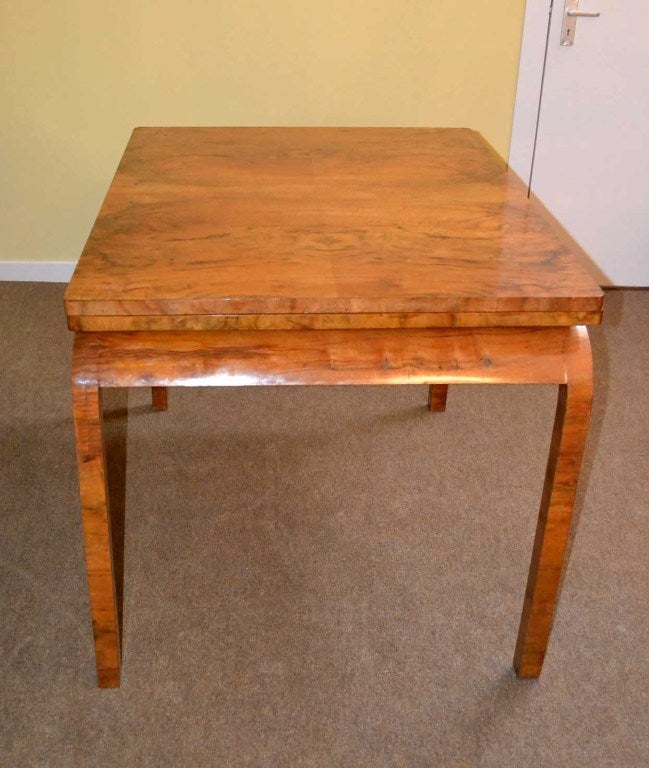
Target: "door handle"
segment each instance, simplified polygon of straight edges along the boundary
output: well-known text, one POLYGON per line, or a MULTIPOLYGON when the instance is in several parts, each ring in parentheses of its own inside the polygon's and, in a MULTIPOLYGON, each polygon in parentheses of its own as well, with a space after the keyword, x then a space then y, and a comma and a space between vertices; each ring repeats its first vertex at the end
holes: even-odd
POLYGON ((593 18, 598 17, 602 14, 600 12, 586 11, 574 11, 568 10, 566 13, 567 16, 572 17, 589 17, 593 18))
POLYGON ((595 18, 601 15, 599 11, 579 11, 579 0, 565 0, 564 14, 561 32, 561 39, 560 44, 563 46, 573 46, 577 19, 581 17, 591 18, 595 18))

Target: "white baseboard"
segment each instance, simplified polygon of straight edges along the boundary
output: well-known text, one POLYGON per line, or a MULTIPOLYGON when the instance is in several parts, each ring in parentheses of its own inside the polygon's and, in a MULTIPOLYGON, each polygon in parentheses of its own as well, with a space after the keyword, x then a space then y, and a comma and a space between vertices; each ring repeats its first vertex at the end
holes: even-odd
POLYGON ((68 283, 76 266, 76 262, 38 261, 0 261, 0 281, 54 282, 68 283))

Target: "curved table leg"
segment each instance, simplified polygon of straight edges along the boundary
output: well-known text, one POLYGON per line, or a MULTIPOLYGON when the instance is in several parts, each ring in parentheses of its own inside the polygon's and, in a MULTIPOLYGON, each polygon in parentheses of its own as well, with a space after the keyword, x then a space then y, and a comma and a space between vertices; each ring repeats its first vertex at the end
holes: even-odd
POLYGON ((586 440, 592 397, 592 363, 588 337, 585 331, 578 350, 566 354, 567 383, 560 385, 554 426, 546 474, 514 660, 516 675, 521 678, 536 678, 540 675, 552 626, 556 600, 560 585, 580 469, 586 440))
POLYGON ((434 383, 429 390, 429 404, 433 410, 443 410, 448 383, 476 383, 559 384, 558 404, 514 664, 519 677, 539 677, 550 633, 568 539, 577 484, 587 431, 592 393, 592 362, 586 328, 558 328, 538 329, 427 329, 404 332, 387 330, 369 333, 344 331, 234 332, 77 333, 73 361, 73 399, 88 576, 99 686, 119 686, 120 673, 120 642, 100 404, 101 387, 147 386, 166 395, 166 386, 230 386, 234 383, 322 385, 434 383))

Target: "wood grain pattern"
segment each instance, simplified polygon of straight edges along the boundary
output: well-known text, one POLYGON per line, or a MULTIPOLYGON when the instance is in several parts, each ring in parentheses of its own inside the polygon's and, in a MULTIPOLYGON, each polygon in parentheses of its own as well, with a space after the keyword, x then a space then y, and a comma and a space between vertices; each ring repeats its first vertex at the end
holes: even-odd
POLYGON ((592 385, 592 367, 586 327, 553 327, 532 329, 431 329, 352 331, 259 331, 80 333, 75 338, 73 370, 73 395, 83 515, 99 684, 105 686, 119 685, 119 642, 99 402, 100 386, 212 386, 354 384, 432 384, 432 404, 439 409, 449 383, 559 383, 560 396, 515 660, 517 675, 536 678, 540 673, 549 636, 588 423, 592 385))
POLYGON ((568 540, 577 487, 589 423, 593 388, 592 361, 588 336, 584 335, 579 346, 566 359, 566 384, 560 385, 553 433, 524 603, 514 661, 515 671, 520 678, 535 678, 540 675, 550 635, 568 540))
POLYGON ((437 383, 566 383, 564 358, 582 343, 583 326, 532 329, 421 329, 409 331, 378 330, 364 331, 145 332, 76 334, 76 347, 81 355, 86 345, 97 357, 92 382, 104 387, 167 386, 328 385, 424 384, 437 383))
POLYGON ((86 567, 95 647, 97 679, 100 687, 118 687, 120 683, 120 636, 114 572, 110 517, 103 435, 100 390, 96 382, 96 349, 86 343, 81 353, 76 346, 73 362, 73 374, 72 393, 83 526, 86 556, 86 567))
POLYGON ((555 232, 519 180, 475 132, 463 129, 301 129, 141 128, 133 134, 66 293, 66 308, 72 328, 91 330, 126 330, 163 322, 166 328, 214 327, 215 317, 261 316, 266 328, 282 328, 309 315, 362 316, 378 328, 382 318, 396 324, 403 315, 427 315, 429 324, 503 325, 510 314, 537 313, 558 324, 599 322, 603 295, 567 242, 555 232))
POLYGON ((429 384, 429 409, 443 411, 449 383, 551 383, 560 385, 559 401, 514 665, 520 677, 538 677, 548 643, 588 421, 593 380, 586 324, 601 322, 602 294, 583 263, 585 256, 476 132, 463 129, 287 129, 147 128, 134 131, 65 296, 69 327, 76 331, 73 359, 73 400, 86 553, 99 686, 119 686, 120 649, 100 404, 101 387, 149 386, 155 410, 167 408, 167 386, 206 386, 356 384, 429 384))
POLYGON ((463 327, 468 328, 501 327, 534 327, 600 324, 601 312, 593 312, 510 312, 497 315, 485 312, 405 313, 400 314, 376 313, 329 314, 313 313, 309 314, 233 315, 184 315, 150 316, 144 315, 121 317, 94 315, 71 317, 68 324, 72 331, 112 331, 116 325, 125 325, 133 331, 194 330, 345 330, 372 329, 439 328, 463 327))

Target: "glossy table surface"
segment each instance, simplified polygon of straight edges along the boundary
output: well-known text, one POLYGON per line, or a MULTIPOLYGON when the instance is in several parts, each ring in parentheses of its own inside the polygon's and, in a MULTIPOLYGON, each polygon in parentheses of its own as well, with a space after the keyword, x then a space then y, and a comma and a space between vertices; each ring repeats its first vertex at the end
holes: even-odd
POLYGON ((601 319, 602 293, 583 263, 583 256, 539 204, 527 198, 525 186, 476 132, 466 129, 138 128, 133 133, 66 293, 66 309, 71 329, 85 331, 204 329, 379 328, 456 326, 565 325, 596 323, 601 319))

